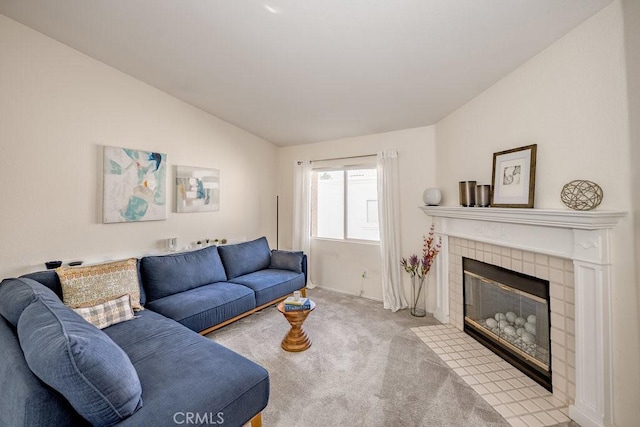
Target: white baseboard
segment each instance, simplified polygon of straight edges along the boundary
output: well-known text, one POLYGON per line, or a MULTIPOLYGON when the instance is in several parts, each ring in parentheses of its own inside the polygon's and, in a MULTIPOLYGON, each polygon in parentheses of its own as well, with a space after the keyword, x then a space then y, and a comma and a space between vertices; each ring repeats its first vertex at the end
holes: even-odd
POLYGON ((374 297, 366 295, 359 295, 358 293, 345 291, 346 290, 334 288, 322 285, 317 285, 316 283, 315 288, 328 290, 336 292, 343 294, 359 297, 361 297, 370 300, 382 303, 383 302, 381 299, 374 297))

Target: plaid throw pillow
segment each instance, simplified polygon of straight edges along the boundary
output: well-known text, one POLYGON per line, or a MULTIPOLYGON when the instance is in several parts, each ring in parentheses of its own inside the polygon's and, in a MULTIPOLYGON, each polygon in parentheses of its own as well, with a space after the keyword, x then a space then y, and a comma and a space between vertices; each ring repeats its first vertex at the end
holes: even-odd
POLYGON ((102 329, 114 324, 133 319, 135 317, 130 302, 130 298, 128 294, 126 294, 120 297, 95 306, 72 309, 90 323, 99 328, 102 329))
POLYGON ((61 283, 64 304, 71 308, 89 307, 94 306, 126 294, 130 294, 132 309, 139 310, 144 309, 140 304, 140 287, 139 283, 136 257, 125 260, 80 267, 61 267, 56 270, 61 283))

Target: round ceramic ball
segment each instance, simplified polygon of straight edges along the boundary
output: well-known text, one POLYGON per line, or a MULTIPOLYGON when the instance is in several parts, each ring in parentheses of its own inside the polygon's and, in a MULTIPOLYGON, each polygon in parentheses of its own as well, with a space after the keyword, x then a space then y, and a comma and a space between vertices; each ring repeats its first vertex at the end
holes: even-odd
POLYGON ((440 203, 442 198, 441 191, 436 188, 427 188, 423 193, 423 200, 425 205, 436 206, 440 203))
POLYGON ((522 334, 522 340, 526 343, 535 343, 535 336, 532 334, 526 331, 525 330, 522 334))
POLYGON ((527 322, 533 324, 537 323, 536 322, 536 316, 534 315, 529 315, 527 318, 527 322))
POLYGON ((506 328, 508 326, 510 326, 508 321, 505 319, 498 321, 499 327, 502 330, 506 328))
POLYGON ((525 331, 526 330, 522 327, 520 327, 516 329, 516 335, 520 337, 522 336, 522 335, 525 331))
POLYGON ((496 313, 494 317, 496 321, 504 320, 506 319, 506 315, 503 313, 496 313))
POLYGON ((526 322, 526 319, 522 317, 517 317, 515 320, 515 325, 518 327, 523 327, 526 322))
POLYGON ((511 336, 515 336, 516 334, 516 329, 512 326, 506 326, 504 329, 504 333, 507 335, 511 336))
POLYGON ((528 322, 524 325, 525 330, 530 333, 535 335, 536 333, 536 325, 528 322))
POLYGON ((514 322, 516 318, 517 317, 515 313, 511 312, 507 312, 505 315, 507 320, 511 323, 515 323, 514 322))
POLYGON ((493 318, 488 318, 486 321, 486 325, 490 328, 494 328, 498 326, 498 322, 493 318))

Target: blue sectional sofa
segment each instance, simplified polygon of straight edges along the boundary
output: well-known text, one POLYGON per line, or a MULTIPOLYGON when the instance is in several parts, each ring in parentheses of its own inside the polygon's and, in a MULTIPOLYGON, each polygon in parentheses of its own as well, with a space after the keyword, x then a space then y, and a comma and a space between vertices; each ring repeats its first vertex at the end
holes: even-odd
POLYGON ((215 425, 240 426, 251 420, 252 425, 261 425, 261 411, 267 406, 269 394, 269 375, 262 367, 203 336, 207 332, 275 303, 306 284, 306 256, 300 252, 270 251, 265 237, 249 242, 168 255, 142 257, 138 262, 141 301, 145 309, 136 312, 136 317, 99 330, 62 303, 62 288, 55 271, 37 272, 13 279, 5 279, 0 286, 0 381, 3 391, 0 397, 0 425, 27 426, 117 425, 122 426, 215 425))

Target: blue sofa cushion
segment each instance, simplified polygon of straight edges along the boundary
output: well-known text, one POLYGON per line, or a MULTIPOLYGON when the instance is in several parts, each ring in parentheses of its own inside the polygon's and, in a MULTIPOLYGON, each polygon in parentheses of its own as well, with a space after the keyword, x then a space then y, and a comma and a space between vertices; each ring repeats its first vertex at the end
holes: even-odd
POLYGON ((66 306, 58 298, 54 299, 47 295, 39 295, 23 312, 19 320, 17 329, 19 341, 28 365, 34 374, 65 397, 79 414, 94 425, 102 426, 115 424, 131 415, 142 406, 142 388, 136 372, 125 352, 119 347, 102 331, 91 325, 66 306))
POLYGON ((10 323, 0 316, 0 382, 3 392, 0 401, 0 426, 53 426, 68 427, 89 426, 89 424, 75 412, 67 400, 54 390, 38 379, 29 368, 23 354, 15 329, 10 323))
POLYGON ((248 287, 255 292, 256 306, 262 305, 289 294, 296 290, 303 288, 305 285, 305 279, 304 274, 285 270, 267 269, 261 271, 234 278, 232 283, 237 283, 248 287))
POLYGON ((40 295, 46 295, 53 299, 58 299, 57 295, 50 289, 37 281, 25 278, 18 278, 16 279, 4 279, 0 285, 0 314, 11 323, 15 328, 23 311, 40 295))
POLYGON ((220 246, 219 251, 227 276, 227 280, 243 275, 268 268, 271 262, 271 253, 266 237, 261 238, 248 242, 236 244, 220 246))
POLYGON ((276 269, 287 270, 292 271, 298 273, 302 273, 303 251, 294 251, 272 250, 270 268, 276 269))
POLYGON ((225 321, 256 307, 255 298, 252 290, 238 284, 223 282, 219 282, 214 284, 203 286, 155 300, 147 304, 147 308, 157 312, 180 323, 193 331, 198 332, 225 321))
POLYGON ((58 276, 55 270, 45 270, 31 273, 20 276, 22 278, 27 278, 32 279, 44 285, 54 291, 58 297, 62 300, 62 289, 60 281, 58 276))
MULTIPOLYGON (((189 413, 198 414, 202 417, 210 417, 208 421, 217 421, 219 413, 223 421, 216 424, 223 426, 241 426, 266 407, 269 396, 269 377, 267 371, 253 362, 149 309, 138 313, 139 318, 134 321, 113 325, 103 330, 127 353, 137 371, 144 389, 144 405, 136 414, 120 423, 119 427, 188 425, 184 418, 189 413), (131 328, 127 323, 135 323, 135 328, 131 328)), ((201 421, 203 425, 216 423, 201 421)))
POLYGON ((212 246, 203 249, 187 252, 161 256, 151 256, 143 257, 140 262, 140 273, 148 302, 201 286, 213 283, 226 281, 227 277, 216 246, 212 246))

